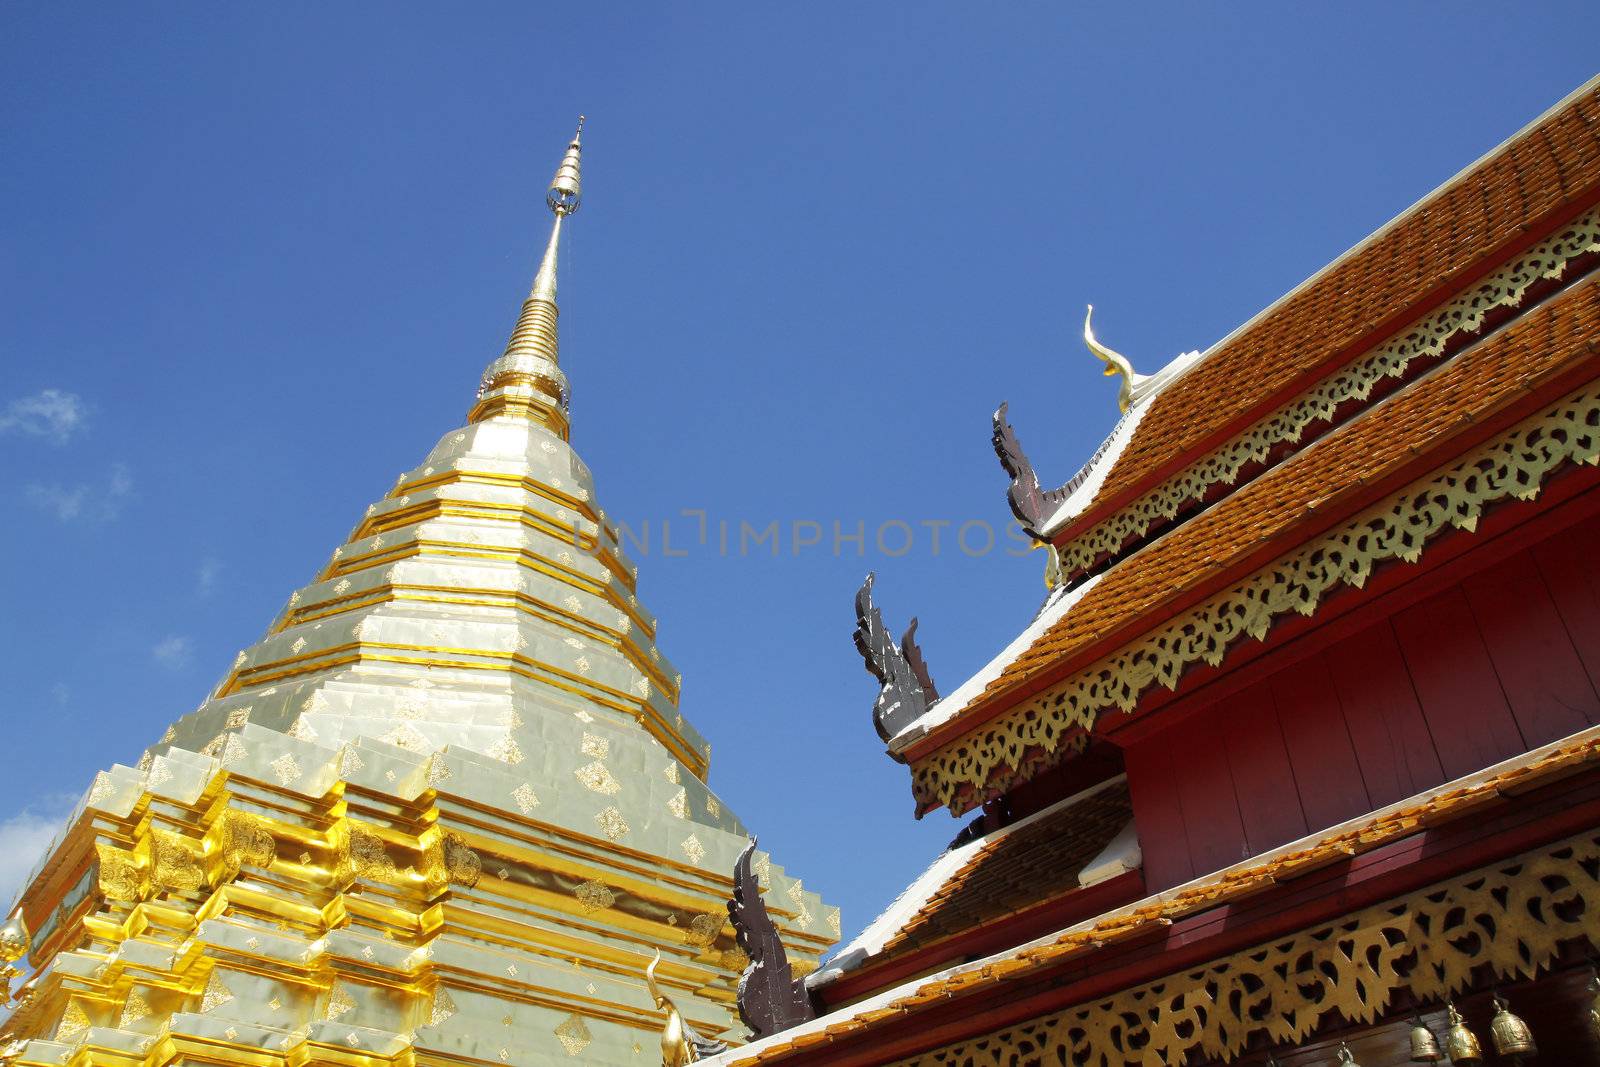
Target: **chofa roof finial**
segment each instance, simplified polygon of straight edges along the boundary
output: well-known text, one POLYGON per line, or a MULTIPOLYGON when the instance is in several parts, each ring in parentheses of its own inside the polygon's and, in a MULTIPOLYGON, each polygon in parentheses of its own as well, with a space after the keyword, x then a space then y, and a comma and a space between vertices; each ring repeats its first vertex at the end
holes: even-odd
POLYGON ((1120 410, 1126 413, 1134 402, 1134 389, 1146 376, 1136 374, 1129 360, 1121 354, 1099 342, 1095 336, 1092 327, 1093 304, 1087 310, 1084 326, 1084 341, 1093 354, 1107 364, 1104 374, 1108 376, 1121 375, 1118 401, 1120 410))

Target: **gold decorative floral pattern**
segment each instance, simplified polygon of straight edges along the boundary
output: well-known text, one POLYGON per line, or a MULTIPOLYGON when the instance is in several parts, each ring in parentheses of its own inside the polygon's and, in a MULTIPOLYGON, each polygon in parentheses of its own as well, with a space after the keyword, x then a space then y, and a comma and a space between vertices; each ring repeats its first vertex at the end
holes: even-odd
POLYGON ((529 784, 525 783, 516 788, 512 793, 512 797, 521 813, 526 816, 531 813, 534 808, 538 807, 540 803, 539 799, 529 784))
POLYGON ((579 884, 573 892, 585 913, 590 913, 611 907, 615 903, 616 895, 607 885, 595 880, 590 880, 579 884))
POLYGON ((605 795, 615 795, 620 792, 621 786, 603 762, 596 760, 574 771, 574 775, 580 783, 590 790, 605 795))
POLYGON ((554 1033, 568 1056, 575 1057, 579 1055, 592 1043, 593 1037, 583 1018, 575 1013, 567 1016, 565 1020, 554 1028, 554 1033))
POLYGON ((1344 401, 1366 398, 1383 379, 1403 376, 1413 360, 1438 356, 1453 338, 1481 330, 1489 314, 1500 308, 1519 306, 1530 286, 1543 279, 1559 277, 1571 260, 1600 250, 1600 212, 1590 212, 1377 350, 1319 383, 1313 389, 1067 543, 1057 554, 1064 574, 1085 571, 1098 557, 1118 551, 1128 542, 1143 535, 1155 523, 1175 517, 1181 509, 1220 484, 1233 485, 1244 468, 1261 461, 1283 443, 1299 441, 1306 427, 1327 419, 1344 401))
POLYGON ((595 819, 602 832, 609 840, 617 841, 630 832, 630 828, 621 812, 616 807, 612 806, 604 809, 595 815, 595 819))
POLYGON ((691 834, 681 842, 681 848, 691 864, 698 866, 705 858, 705 848, 696 835, 691 834))
POLYGON ((1287 555, 1230 590, 1184 614, 1130 646, 1032 698, 974 732, 916 762, 913 768, 913 792, 920 806, 946 805, 959 814, 984 789, 1004 789, 1020 775, 1024 753, 1039 752, 1042 765, 1075 730, 1089 730, 1103 709, 1132 710, 1145 691, 1158 684, 1173 689, 1183 672, 1196 663, 1218 664, 1232 643, 1246 637, 1262 639, 1276 619, 1290 612, 1311 614, 1324 595, 1341 585, 1361 587, 1376 564, 1388 560, 1416 561, 1429 539, 1452 528, 1472 530, 1486 507, 1505 498, 1532 499, 1548 474, 1569 463, 1595 464, 1600 458, 1600 390, 1588 388, 1479 448, 1444 471, 1418 482, 1347 523, 1287 555))
POLYGON ((1397 992, 1408 991, 1416 1001, 1435 1001, 1463 991, 1475 968, 1488 966, 1504 980, 1532 979, 1558 955, 1563 940, 1598 942, 1590 920, 1600 907, 1600 836, 1589 833, 1306 931, 1097 1001, 899 1063, 905 1067, 1008 1064, 1025 1048, 1063 1062, 1132 1067, 1150 1062, 1181 1063, 1192 1055, 1211 1061, 1229 1061, 1243 1049, 1252 1033, 1264 1031, 1271 1043, 1293 1045, 1305 1039, 1329 1011, 1350 1023, 1370 1023, 1388 1010, 1397 992), (1494 930, 1494 936, 1460 936, 1457 930, 1494 930))

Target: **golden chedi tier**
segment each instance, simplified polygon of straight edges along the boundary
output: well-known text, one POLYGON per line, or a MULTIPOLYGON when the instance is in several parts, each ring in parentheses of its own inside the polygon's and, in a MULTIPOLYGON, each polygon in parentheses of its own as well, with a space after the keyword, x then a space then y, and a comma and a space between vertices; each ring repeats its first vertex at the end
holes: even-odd
MULTIPOLYGON (((561 225, 579 205, 579 141, 575 135, 547 196, 557 221, 507 351, 490 365, 467 425, 451 432, 377 504, 198 709, 177 721, 139 763, 101 772, 21 897, 34 969, 4 1030, 0 1060, 19 1065, 251 1063, 653 1064, 662 1021, 643 974, 657 951, 656 979, 699 1033, 738 1040, 734 987, 744 964, 724 908, 746 829, 705 785, 711 748, 678 711, 680 678, 655 646, 656 622, 635 597, 636 571, 594 494, 590 473, 568 444, 567 383, 557 363, 555 272, 561 225)), ((839 934, 839 914, 762 855, 757 861, 772 912, 796 968, 809 971, 839 934)))

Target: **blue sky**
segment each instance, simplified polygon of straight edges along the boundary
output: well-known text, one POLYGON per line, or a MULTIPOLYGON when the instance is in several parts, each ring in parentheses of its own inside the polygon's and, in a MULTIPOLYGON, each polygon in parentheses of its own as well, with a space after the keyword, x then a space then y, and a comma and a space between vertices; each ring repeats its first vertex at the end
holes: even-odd
POLYGON ((612 515, 655 530, 639 588, 685 678, 684 710, 717 747, 711 782, 787 867, 844 909, 847 934, 869 920, 959 828, 942 814, 914 822, 906 770, 888 760, 869 725, 873 687, 850 644, 852 591, 869 568, 896 628, 914 612, 936 680, 951 690, 1024 626, 1042 598, 1041 560, 954 542, 962 523, 1005 524, 1004 479, 987 443, 989 414, 1002 399, 1047 482, 1065 480, 1115 421, 1115 389, 1076 339, 1084 303, 1095 302, 1098 334, 1146 370, 1217 339, 1541 112, 1594 72, 1593 4, 1147 5, 112 5, 11 3, 0 7, 0 361, 0 670, 9 759, 0 846, 14 868, 99 767, 135 759, 206 690, 390 484, 463 417, 482 367, 503 346, 548 227, 541 197, 576 113, 587 112, 584 209, 568 231, 561 282, 563 363, 574 384, 574 438, 612 515), (684 509, 786 531, 780 556, 695 546, 684 509), (898 520, 916 534, 909 553, 878 554, 873 532, 898 520), (819 522, 822 544, 793 550, 794 523, 819 522), (689 555, 662 558, 661 521, 689 555), (833 523, 867 542, 833 544, 833 523))

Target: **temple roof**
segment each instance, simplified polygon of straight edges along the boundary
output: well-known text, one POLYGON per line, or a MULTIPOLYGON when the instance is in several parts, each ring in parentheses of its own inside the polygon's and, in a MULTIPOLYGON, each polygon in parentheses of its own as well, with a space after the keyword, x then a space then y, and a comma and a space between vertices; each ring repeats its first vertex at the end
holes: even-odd
POLYGON ((941 943, 1127 872, 1139 867, 1139 847, 1134 833, 1132 804, 1125 776, 1117 776, 991 833, 949 848, 889 908, 813 977, 813 985, 829 982, 848 972, 937 948, 941 943))
POLYGON ((711 1058, 707 1063, 733 1067, 795 1061, 865 1031, 945 1009, 960 1013, 959 998, 974 993, 992 994, 1068 964, 1087 972, 1097 954, 1114 952, 1143 938, 1157 937, 1176 921, 1262 894, 1271 888, 1456 820, 1482 814, 1487 806, 1600 764, 1600 727, 1594 727, 1486 769, 1172 889, 1152 895, 1007 950, 915 978, 772 1037, 711 1058))
POLYGON ((1241 421, 1262 414, 1288 392, 1300 391, 1369 343, 1489 269, 1551 213, 1561 213, 1600 183, 1600 80, 1596 78, 1216 344, 1148 401, 1124 443, 1106 450, 1094 475, 1098 486, 1052 516, 1045 532, 1057 539, 1109 509, 1121 506, 1137 491, 1203 453, 1241 421))
MULTIPOLYGON (((1223 604, 1223 591, 1318 538, 1330 539, 1361 510, 1423 478, 1513 421, 1533 415, 1534 398, 1570 379, 1569 389, 1594 376, 1592 339, 1600 322, 1600 300, 1592 274, 1600 260, 1600 90, 1599 78, 1193 363, 1148 399, 1136 402, 1051 520, 1059 583, 1030 625, 984 668, 895 734, 889 751, 911 763, 919 811, 943 804, 960 813, 1064 757, 1105 711, 1131 711, 1152 684, 1174 688, 1189 665, 1219 663, 1232 641, 1261 636, 1285 612, 1311 613, 1330 585, 1362 579, 1346 573, 1312 593, 1235 590, 1237 604, 1223 604), (1081 502, 1077 519, 1056 521, 1081 502), (1026 716, 1026 730, 1003 725, 1026 716)), ((1423 548, 1384 539, 1373 559, 1414 559, 1423 548)), ((1486 498, 1450 521, 1470 527, 1486 498)))

